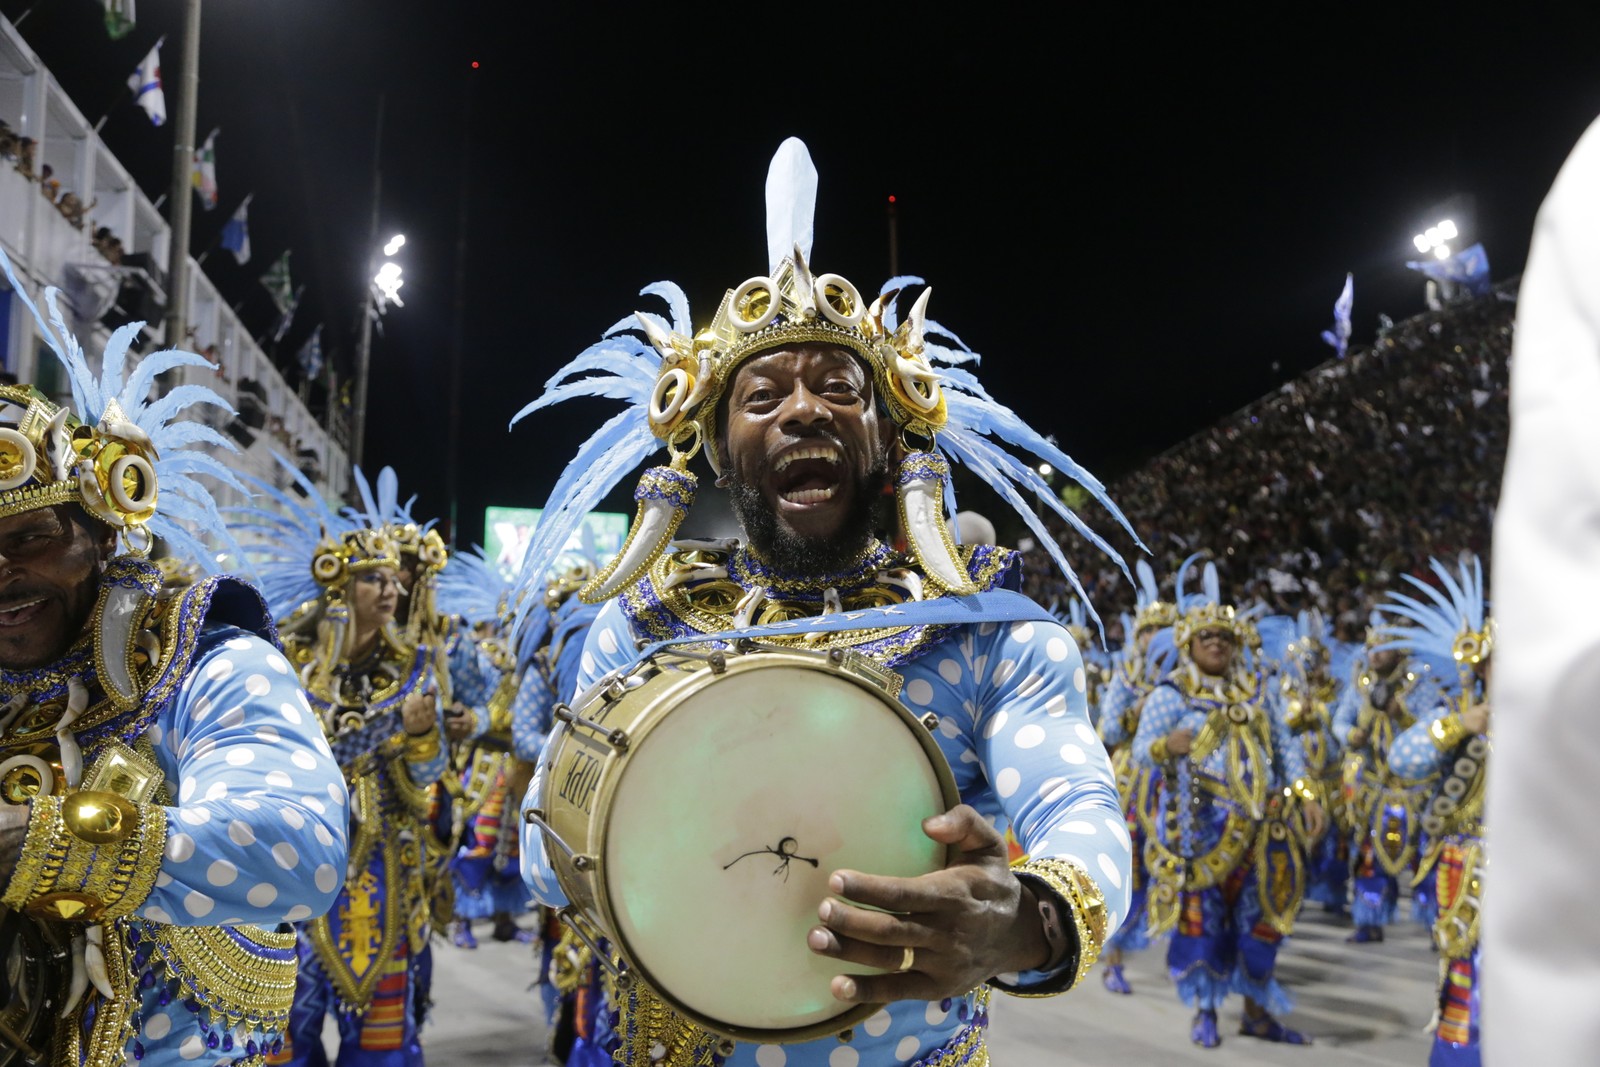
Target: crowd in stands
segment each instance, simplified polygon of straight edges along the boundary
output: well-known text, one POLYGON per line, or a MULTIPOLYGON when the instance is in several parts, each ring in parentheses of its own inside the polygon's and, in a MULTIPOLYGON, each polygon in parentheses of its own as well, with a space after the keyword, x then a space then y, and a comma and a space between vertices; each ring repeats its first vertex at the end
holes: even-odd
MULTIPOLYGON (((35 138, 19 134, 4 119, 0 119, 0 160, 11 163, 16 171, 39 185, 41 193, 74 228, 81 231, 89 221, 89 214, 99 201, 97 197, 86 203, 76 191, 64 190, 50 163, 37 161, 38 143, 35 138)), ((96 226, 93 231, 92 246, 114 265, 120 264, 123 251, 122 242, 105 226, 96 226)))
MULTIPOLYGON (((1274 614, 1318 606, 1333 619, 1342 639, 1360 639, 1370 609, 1408 573, 1429 581, 1428 557, 1450 561, 1467 549, 1488 561, 1489 539, 1509 434, 1508 375, 1516 290, 1514 282, 1498 286, 1490 296, 1457 302, 1384 328, 1371 348, 1361 348, 1295 379, 1108 486, 1153 554, 1150 560, 1166 591, 1184 558, 1201 550, 1217 561, 1225 594, 1241 604, 1263 603, 1274 614)), ((1086 567, 1080 577, 1107 624, 1134 605, 1133 589, 1114 566, 1086 567)), ((1065 604, 1069 593, 1037 548, 1025 556, 1025 588, 1041 602, 1065 604)), ((1098 554, 1057 522, 1054 529, 1072 560, 1094 560, 1098 554)), ((1108 538, 1131 562, 1137 550, 1125 534, 1108 538)), ((1113 528, 1103 515, 1090 515, 1102 532, 1113 528)))

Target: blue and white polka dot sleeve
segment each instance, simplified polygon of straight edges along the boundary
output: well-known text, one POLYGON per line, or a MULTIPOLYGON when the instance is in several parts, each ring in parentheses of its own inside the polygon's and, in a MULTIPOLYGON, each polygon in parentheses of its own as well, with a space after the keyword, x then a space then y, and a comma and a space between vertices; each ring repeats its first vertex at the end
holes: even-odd
POLYGON ((627 667, 636 657, 633 632, 618 602, 614 600, 607 603, 588 630, 581 655, 577 681, 572 693, 558 694, 561 700, 568 701, 577 693, 584 691, 596 680, 611 671, 627 667))
POLYGON ((1022 848, 1033 858, 1056 858, 1076 864, 1093 877, 1104 893, 1112 930, 1127 913, 1131 888, 1131 844, 1108 756, 1090 721, 1086 699, 1086 676, 1079 650, 1063 626, 1044 622, 1021 622, 998 627, 986 650, 987 679, 978 686, 978 709, 974 722, 974 750, 1022 848))
POLYGON ((1159 685, 1146 696, 1141 712, 1140 721, 1132 746, 1133 757, 1139 764, 1149 767, 1156 765, 1150 753, 1151 746, 1156 740, 1164 738, 1183 723, 1184 718, 1192 714, 1189 703, 1172 685, 1159 685))
POLYGON ((1358 722, 1361 709, 1365 696, 1357 686, 1349 685, 1343 689, 1332 716, 1332 730, 1341 747, 1348 747, 1350 732, 1358 722))
POLYGON ((530 762, 537 760, 550 727, 554 700, 550 679, 541 661, 537 660, 528 665, 521 678, 511 708, 513 750, 517 758, 530 762))
POLYGON ((1388 760, 1390 772, 1404 779, 1423 779, 1439 772, 1445 767, 1446 755, 1435 743, 1431 733, 1432 724, 1438 718, 1449 713, 1449 707, 1440 706, 1424 716, 1398 736, 1391 746, 1388 760))
POLYGON ((1106 746, 1113 748, 1130 740, 1130 734, 1126 728, 1125 713, 1140 695, 1127 681, 1122 672, 1118 671, 1113 676, 1102 693, 1100 701, 1099 732, 1106 746))
MULTIPOLYGON (((606 604, 586 634, 574 693, 581 692, 608 671, 627 666, 634 658, 632 632, 618 602, 614 600, 606 604)), ((524 880, 540 904, 558 908, 568 903, 545 856, 543 833, 536 826, 523 822, 521 832, 521 869, 524 880)), ((539 760, 522 805, 524 810, 537 807, 543 785, 544 763, 539 760)), ((562 701, 571 700, 572 693, 558 695, 562 701)))
POLYGON ((200 658, 168 708, 147 732, 177 802, 167 809, 169 828, 165 856, 154 891, 138 911, 143 917, 175 925, 265 924, 306 919, 326 912, 345 876, 348 797, 344 780, 289 662, 266 640, 241 632, 200 658))

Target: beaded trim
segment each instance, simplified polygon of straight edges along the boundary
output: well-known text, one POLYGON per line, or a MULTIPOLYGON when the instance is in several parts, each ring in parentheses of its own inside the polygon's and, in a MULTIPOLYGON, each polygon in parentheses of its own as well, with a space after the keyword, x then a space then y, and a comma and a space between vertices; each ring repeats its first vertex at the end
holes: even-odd
POLYGON ((1069 959, 1058 974, 1033 987, 1023 989, 992 979, 990 984, 1009 995, 1023 997, 1045 997, 1065 992, 1082 982, 1098 959, 1107 938, 1112 932, 1108 927, 1108 916, 1103 893, 1093 878, 1077 865, 1064 860, 1037 857, 1013 868, 1014 874, 1040 883, 1062 901, 1070 915, 1076 937, 1075 953, 1069 953, 1069 959))
POLYGON ((214 1026, 236 1029, 241 1023, 265 1030, 280 1029, 287 1021, 294 996, 298 965, 295 932, 275 932, 252 926, 183 927, 152 925, 142 931, 164 962, 167 972, 177 977, 194 1005, 207 1011, 214 1026))
MULTIPOLYGON (((782 599, 764 600, 752 621, 763 624, 824 613, 828 588, 836 590, 841 611, 903 603, 913 598, 909 584, 922 578, 907 569, 907 586, 883 581, 884 574, 896 560, 886 547, 873 543, 851 573, 804 581, 774 572, 746 549, 736 548, 726 553, 692 549, 663 554, 645 578, 621 594, 620 605, 636 632, 655 641, 701 634, 712 635, 735 627, 739 605, 757 594, 782 593, 782 599)), ((852 648, 891 668, 913 660, 953 635, 959 628, 950 624, 839 631, 823 635, 783 635, 765 639, 775 644, 822 648, 852 648)), ((967 570, 981 591, 1000 587, 1019 557, 1013 550, 984 545, 967 547, 967 570)))

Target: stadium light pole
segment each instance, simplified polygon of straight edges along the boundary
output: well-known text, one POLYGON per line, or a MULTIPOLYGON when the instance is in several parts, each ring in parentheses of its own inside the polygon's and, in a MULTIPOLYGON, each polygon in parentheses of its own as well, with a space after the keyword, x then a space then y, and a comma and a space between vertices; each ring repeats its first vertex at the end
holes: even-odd
MULTIPOLYGON (((372 207, 368 245, 367 278, 363 287, 355 375, 355 388, 352 404, 350 458, 353 467, 359 467, 363 460, 369 373, 370 367, 372 321, 376 313, 370 249, 377 245, 381 197, 381 141, 386 97, 381 92, 378 97, 377 119, 375 128, 372 184, 372 207)), ((327 400, 331 406, 337 401, 331 395, 327 400)))
POLYGON ((169 196, 170 218, 165 342, 168 347, 183 348, 187 337, 188 293, 188 259, 191 228, 192 178, 198 83, 198 70, 201 0, 187 0, 184 11, 180 74, 177 84, 172 171, 169 196))

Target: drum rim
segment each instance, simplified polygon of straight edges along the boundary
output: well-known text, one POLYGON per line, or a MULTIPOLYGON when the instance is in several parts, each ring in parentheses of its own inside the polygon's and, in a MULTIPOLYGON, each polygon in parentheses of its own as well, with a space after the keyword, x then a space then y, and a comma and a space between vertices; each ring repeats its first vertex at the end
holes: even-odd
MULTIPOLYGON (((648 968, 640 966, 620 936, 608 880, 609 872, 603 845, 595 850, 593 869, 587 875, 600 927, 608 931, 612 950, 624 960, 636 980, 642 980, 680 1016, 713 1034, 748 1043, 796 1044, 848 1031, 886 1007, 885 1001, 854 1005, 827 1019, 793 1028, 759 1028, 734 1025, 688 1007, 680 998, 656 982, 648 968)), ((841 677, 876 696, 915 739, 930 763, 946 812, 962 801, 953 770, 929 727, 883 682, 864 671, 852 670, 849 655, 836 660, 828 650, 760 645, 746 651, 726 652, 724 675, 781 664, 841 677)), ((642 737, 684 700, 711 683, 716 674, 707 665, 666 682, 651 710, 633 723, 642 737)), ((607 772, 629 755, 613 751, 607 756, 593 803, 593 811, 603 814, 595 841, 602 842, 610 838, 614 794, 622 776, 607 772)), ((946 847, 946 866, 954 849, 946 847)), ((570 900, 574 894, 563 884, 570 900)), ((670 673, 661 671, 650 679, 670 673)))

